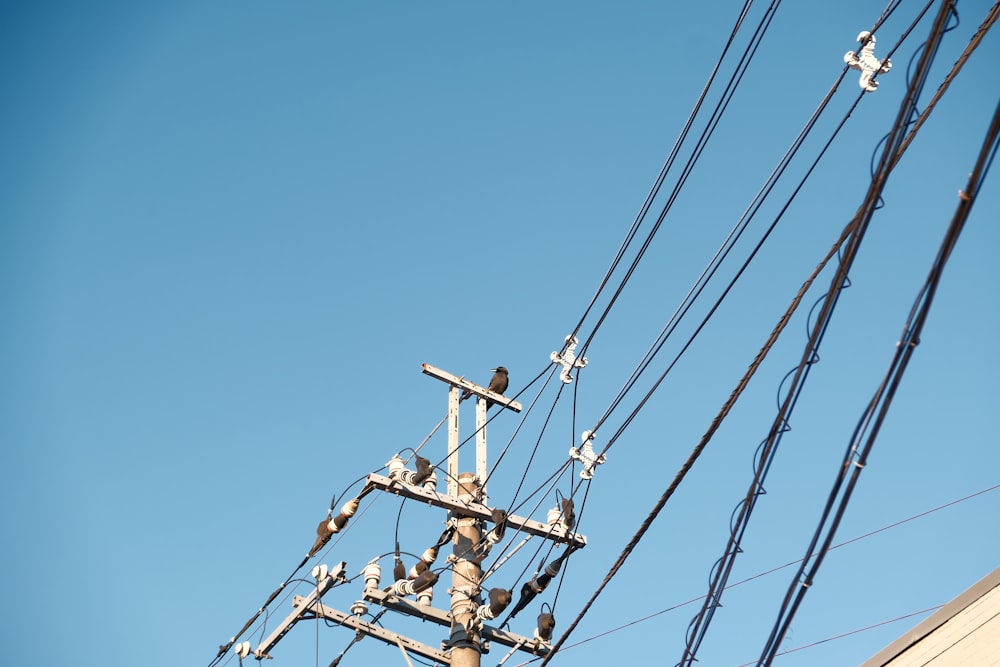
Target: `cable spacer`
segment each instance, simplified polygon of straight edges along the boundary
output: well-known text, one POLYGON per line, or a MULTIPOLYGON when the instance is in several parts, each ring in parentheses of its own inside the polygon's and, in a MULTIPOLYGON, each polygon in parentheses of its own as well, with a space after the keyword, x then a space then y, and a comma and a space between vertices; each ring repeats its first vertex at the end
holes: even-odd
POLYGON ((567 384, 572 383, 573 379, 571 372, 573 368, 584 368, 588 362, 586 357, 576 358, 575 351, 578 344, 578 340, 575 335, 571 334, 565 338, 564 353, 552 352, 550 356, 551 361, 563 367, 560 377, 563 383, 567 384))
POLYGON ((580 473, 582 479, 589 480, 593 478, 595 467, 606 462, 606 456, 603 454, 597 455, 594 450, 592 444, 594 437, 593 431, 588 430, 583 432, 582 437, 583 444, 581 448, 572 448, 568 451, 571 459, 581 461, 584 466, 580 473))
POLYGON ((873 79, 878 74, 888 73, 892 66, 891 59, 879 60, 874 56, 875 36, 867 31, 862 31, 855 40, 863 45, 858 52, 850 51, 844 55, 844 61, 850 68, 861 71, 859 86, 867 92, 875 92, 878 87, 878 82, 873 79))

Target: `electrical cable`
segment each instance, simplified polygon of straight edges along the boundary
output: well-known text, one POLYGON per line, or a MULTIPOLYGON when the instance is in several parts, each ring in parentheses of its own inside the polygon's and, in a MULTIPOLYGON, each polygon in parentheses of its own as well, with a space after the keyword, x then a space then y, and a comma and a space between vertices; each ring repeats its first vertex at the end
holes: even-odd
MULTIPOLYGON (((699 147, 696 149, 695 154, 688 164, 685 175, 682 179, 686 179, 686 174, 689 174, 691 169, 704 147, 708 137, 717 125, 718 121, 721 117, 721 112, 724 111, 745 71, 763 36, 780 2, 774 2, 770 7, 765 17, 759 25, 749 48, 745 51, 740 64, 740 71, 731 79, 723 99, 717 106, 710 124, 710 129, 703 133, 702 137, 699 141, 699 147)), ((647 237, 639 256, 640 258, 648 247, 652 237, 652 233, 647 237)), ((661 224, 666 213, 666 209, 661 214, 653 233, 661 224)), ((628 277, 634 269, 637 263, 639 258, 637 257, 629 271, 625 281, 627 282, 628 277)), ((671 203, 679 191, 680 185, 678 185, 671 197, 671 203)), ((648 210, 649 204, 651 200, 648 199, 646 204, 644 204, 644 210, 648 210)), ((661 171, 661 178, 657 180, 662 184, 662 178, 665 174, 661 171)), ((742 22, 743 15, 742 14, 739 23, 742 22)), ((659 189, 659 184, 653 189, 659 189)), ((616 264, 621 255, 615 260, 616 264)), ((619 287, 619 291, 616 295, 621 293, 619 287)))
MULTIPOLYGON (((226 644, 220 645, 219 650, 215 658, 209 663, 209 667, 215 667, 226 653, 236 642, 241 637, 246 633, 268 607, 281 593, 286 586, 294 581, 298 573, 306 564, 312 556, 306 555, 299 564, 279 587, 274 591, 271 594, 260 608, 226 644)), ((341 496, 344 497, 351 488, 359 482, 365 479, 365 476, 348 485, 341 496)), ((335 504, 336 496, 334 496, 331 505, 331 514, 335 504)))
POLYGON ((988 12, 986 16, 966 47, 919 116, 913 121, 912 126, 908 134, 901 144, 896 161, 905 151, 934 108, 971 55, 978 47, 987 33, 1000 17, 1000 2, 996 2, 988 12))
MULTIPOLYGON (((743 233, 797 152, 824 110, 842 81, 847 70, 846 66, 815 112, 781 160, 753 201, 692 287, 631 376, 604 414, 591 430, 595 433, 611 415, 665 345, 669 337, 700 295, 743 233)), ((678 354, 610 440, 616 440, 649 399, 720 306, 756 256, 777 225, 863 97, 863 91, 858 96, 784 205, 704 318, 678 354)))
POLYGON ((779 410, 770 432, 762 447, 753 480, 739 508, 739 515, 731 528, 724 554, 713 569, 714 573, 703 607, 692 621, 684 653, 679 664, 686 665, 692 661, 709 625, 740 548, 740 543, 757 498, 764 492, 763 480, 774 456, 783 434, 787 429, 788 420, 807 379, 810 367, 816 361, 819 347, 848 274, 867 226, 878 205, 882 190, 894 163, 890 163, 889 156, 895 154, 906 126, 920 82, 910 82, 907 92, 879 165, 863 204, 848 227, 849 231, 841 260, 822 305, 802 358, 794 373, 792 385, 779 410))
MULTIPOLYGON (((534 399, 525 410, 518 424, 507 443, 501 451, 482 484, 485 486, 489 479, 494 474, 523 427, 529 415, 540 399, 546 388, 556 373, 557 366, 552 365, 547 378, 534 399)), ((511 502, 514 503, 526 479, 529 470, 540 445, 543 436, 564 388, 566 384, 561 384, 547 416, 536 440, 528 461, 511 502)))
POLYGON ((665 179, 705 100, 719 70, 754 0, 747 0, 744 5, 721 53, 680 133, 631 226, 623 242, 588 306, 573 330, 574 337, 582 328, 583 324, 591 311, 632 242, 647 214, 665 179))
POLYGON ((706 126, 698 140, 673 189, 656 220, 600 317, 589 335, 585 337, 580 354, 584 355, 629 281, 677 198, 719 123, 751 62, 780 4, 780 0, 773 0, 758 24, 731 77, 713 111, 706 126))
MULTIPOLYGON (((547 663, 559 648, 589 609, 596 598, 621 566, 637 543, 648 529, 652 522, 674 490, 679 482, 690 468, 694 461, 700 453, 707 441, 703 437, 703 440, 686 462, 672 484, 665 493, 646 520, 640 527, 633 539, 625 548, 619 558, 609 571, 604 581, 571 625, 567 632, 563 634, 561 638, 552 651, 547 655, 543 661, 543 665, 547 663)), ((825 265, 834 252, 838 251, 844 242, 856 238, 858 224, 862 218, 856 215, 855 218, 845 229, 837 243, 821 264, 825 265)), ((718 425, 718 421, 725 415, 720 415, 710 432, 714 432, 718 425)), ((779 327, 776 329, 775 334, 784 326, 783 323, 779 323, 779 327)), ((807 286, 811 284, 812 278, 807 282, 807 286)), ((892 9, 899 4, 891 5, 892 9)), ((606 445, 605 452, 609 448, 606 445)), ((798 302, 801 297, 797 297, 798 302)), ((843 277, 840 282, 843 283, 843 277)), ((804 292, 800 291, 800 295, 804 292)), ((787 321, 787 313, 785 318, 787 321)), ((797 301, 794 305, 797 306, 797 301)), ((646 399, 643 399, 644 404, 646 399)))
MULTIPOLYGON (((638 380, 705 288, 765 201, 813 128, 849 69, 846 65, 825 97, 778 164, 701 274, 630 377, 618 395, 591 431, 596 432, 638 380)), ((808 170, 795 190, 741 268, 710 312, 709 317, 713 314, 769 236, 823 156, 864 95, 862 92, 808 170)), ((870 32, 874 32, 899 6, 899 0, 888 5, 870 32)), ((626 422, 630 422, 666 376, 665 372, 626 422)), ((707 316, 697 331, 688 341, 688 346, 708 320, 707 316)), ((680 359, 679 353, 667 371, 680 359)), ((908 35, 913 26, 903 34, 908 35)))
MULTIPOLYGON (((977 497, 993 491, 1000 490, 999 483, 929 509, 896 521, 843 541, 830 547, 829 552, 858 542, 919 519, 924 518, 937 512, 971 500, 977 497)), ((701 600, 704 596, 697 596, 616 627, 575 643, 566 646, 563 650, 567 650, 597 638, 601 637, 687 606, 701 600)), ((778 572, 803 562, 800 558, 758 573, 726 586, 727 591, 778 572)), ((809 554, 810 558, 815 554, 809 554)))
MULTIPOLYGON (((659 336, 600 420, 591 430, 596 432, 648 367, 667 339, 704 289, 756 213, 757 213, 824 110, 849 69, 846 65, 827 95, 794 141, 761 189, 697 280, 661 332, 659 336)), ((787 202, 781 212, 752 253, 751 258, 756 255, 764 241, 770 234, 818 162, 818 157, 787 202)), ((869 33, 874 33, 892 14, 899 5, 899 0, 888 5, 869 33)), ((820 154, 822 156, 864 95, 863 91, 820 154)), ((916 20, 904 33, 902 38, 890 52, 891 54, 916 25, 916 20)), ((931 0, 919 15, 917 21, 928 10, 933 1, 931 0)), ((736 275, 738 279, 749 263, 749 259, 736 275)), ((724 297, 735 283, 735 278, 724 293, 724 297)), ((720 298, 711 312, 722 302, 720 298)), ((654 391, 666 374, 654 386, 654 391)))
MULTIPOLYGON (((864 467, 906 368, 917 345, 945 266, 970 213, 983 178, 988 171, 1000 143, 1000 104, 998 104, 976 163, 965 190, 961 191, 955 213, 925 283, 912 309, 889 369, 852 436, 843 464, 839 467, 836 479, 807 553, 816 553, 806 573, 806 565, 810 559, 806 558, 789 588, 772 632, 762 652, 758 664, 767 666, 771 663, 796 611, 828 552, 861 472, 864 467), (822 546, 817 550, 815 545, 822 540, 822 546)), ((931 41, 939 40, 943 31, 941 27, 952 9, 952 2, 945 1, 931 41)), ((928 56, 925 70, 934 56, 928 56)))
MULTIPOLYGON (((936 611, 945 605, 936 605, 917 611, 908 613, 900 616, 836 635, 800 646, 782 651, 776 654, 775 657, 782 656, 818 646, 822 644, 852 636, 860 633, 917 616, 924 615, 936 611)), ((747 667, 756 664, 756 660, 739 665, 738 667, 747 667)))
MULTIPOLYGON (((281 588, 282 588, 292 581, 292 580, 291 576, 286 582, 284 582, 279 590, 275 592, 265 605, 264 605, 258 613, 257 617, 256 617, 252 619, 248 623, 248 625, 252 624, 260 614, 262 612, 263 612, 274 599, 275 596, 280 592, 281 588)), ((434 434, 441 425, 442 424, 444 420, 442 420, 442 422, 438 424, 438 425, 424 441, 418 448, 418 450, 414 450, 415 452, 419 450, 419 448, 423 446, 434 434)), ((610 278, 611 273, 619 260, 616 257, 616 260, 612 267, 605 279, 606 283, 609 276, 610 278)), ((911 131, 911 135, 908 138, 908 140, 912 139, 912 135, 916 130, 920 126, 916 127, 915 127, 913 131, 911 131)), ((587 311, 589 314, 590 308, 596 301, 597 297, 595 294, 595 299, 588 308, 587 311)), ((240 635, 245 631, 247 630, 247 627, 243 627, 245 628, 239 632, 240 635)), ((747 3, 747 4, 744 10, 744 15, 746 10, 749 7, 750 3, 747 3)), ((212 665, 216 664, 218 661, 218 656, 215 661, 213 661, 212 665)), ((956 66, 960 69, 960 65, 956 62, 956 66)), ((575 415, 575 399, 574 401, 574 417, 575 415)), ((304 561, 303 564, 300 564, 299 569, 304 565, 304 561)), ((535 379, 536 382, 541 376, 541 373, 539 376, 540 377, 535 379)), ((656 186, 656 190, 658 191, 659 187, 660 186, 656 186)), ((925 113, 930 110, 929 109, 925 109, 925 113)), ((506 453, 507 449, 506 447, 503 452, 506 453)), ((560 470, 560 472, 564 470, 565 466, 560 470)), ((496 464, 493 469, 495 472, 496 468, 496 464)), ((740 21, 742 21, 743 16, 741 14, 741 18, 740 21)), ((549 412, 550 418, 552 413, 550 409, 550 414, 549 412)), ((537 451, 538 444, 537 442, 536 445, 536 449, 537 451)), ((524 479, 523 477, 522 480, 522 484, 523 486, 524 479)), ((936 98, 940 96, 938 95, 937 95, 934 101, 936 101, 936 98)), ((994 16, 993 21, 997 20, 994 16)), ((943 92, 940 88, 939 93, 943 92)), ((582 326, 583 319, 581 319, 581 324, 582 326)), ((521 487, 519 485, 518 490, 519 490, 519 492, 521 487)), ((585 495, 584 505, 586 500, 586 496, 585 495)), ((996 9, 996 5, 994 8, 994 13, 996 9)), ((238 637, 234 637, 233 641, 236 641, 234 640, 238 637)), ((925 116, 921 115, 921 119, 925 116)), ((498 465, 499 464, 499 460, 498 459, 497 464, 498 465)), ((585 312, 584 318, 586 317, 586 313, 585 312)), ((727 43, 727 50, 729 45, 727 43)), ((663 175, 665 175, 665 171, 664 170, 663 175)), ((596 327, 594 331, 596 334, 596 327)), ((546 420, 546 425, 548 422, 548 420, 546 420)), ((508 449, 510 445, 508 442, 508 449)), ((558 589, 556 595, 558 596, 558 589)), ((232 642, 230 642, 230 647, 232 644, 232 642)), ((896 4, 898 5, 898 0, 896 4)), ((558 396, 556 400, 558 401, 558 396)), ((503 455, 502 453, 501 457, 501 459, 503 455)), ((294 575, 296 573, 293 573, 293 577, 294 575)), ((561 578, 560 580, 560 585, 561 583, 561 578)), ((221 652, 220 654, 219 658, 220 656, 221 658, 221 652)), ((721 60, 720 58, 720 62, 721 64, 721 60)), ((700 106, 700 102, 699 100, 699 104, 700 106)), ((602 287, 603 289, 603 285, 602 283, 602 287)), ((540 443, 540 439, 539 437, 539 441, 540 443)), ((468 440, 464 441, 467 442, 468 440)), ((527 389, 527 387, 524 388, 527 389)), ((734 33, 735 35, 735 30, 734 33)), ((981 35, 980 38, 981 40, 981 35)), ((717 67, 718 69, 718 64, 717 67)), ((714 72, 713 75, 714 77, 714 72)), ((707 91, 707 86, 706 89, 707 91)), ((627 247, 627 242, 626 245, 627 247)), ((624 245, 623 248, 625 247, 624 245)), ((600 289, 599 292, 600 294, 600 289)), ((544 390, 544 385, 543 388, 544 390)), ((491 473, 492 475, 492 470, 491 473)))
MULTIPOLYGON (((830 551, 847 546, 940 511, 971 500, 992 491, 1000 490, 1000 483, 971 493, 964 496, 853 537, 830 547, 830 551)), ((702 596, 697 596, 622 624, 563 647, 563 652, 618 632, 689 605, 702 599, 702 596)), ((801 563, 803 559, 798 559, 769 569, 728 585, 725 590, 729 590, 801 563)), ((899 620, 923 613, 929 610, 925 610, 894 619, 899 620)), ((540 657, 520 664, 525 665, 541 659, 540 657)), ((893 621, 888 621, 869 628, 893 621)))

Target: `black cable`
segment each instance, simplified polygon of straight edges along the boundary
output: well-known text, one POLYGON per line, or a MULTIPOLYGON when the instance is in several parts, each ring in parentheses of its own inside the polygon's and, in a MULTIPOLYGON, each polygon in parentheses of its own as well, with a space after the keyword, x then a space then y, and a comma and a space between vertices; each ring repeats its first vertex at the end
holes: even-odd
POLYGON ((679 178, 650 231, 619 284, 611 299, 589 335, 585 338, 579 355, 584 355, 630 279, 676 200, 722 117, 736 91, 772 20, 781 0, 773 0, 758 24, 750 40, 711 115, 707 124, 700 137, 679 178))
POLYGON ((663 183, 705 100, 719 70, 754 0, 747 0, 743 8, 711 73, 670 152, 629 230, 624 240, 591 301, 573 330, 573 337, 582 329, 583 324, 603 291, 636 235, 663 183))
MULTIPOLYGON (((557 367, 553 365, 546 379, 535 398, 525 410, 521 419, 505 446, 501 451, 483 483, 485 485, 491 476, 495 473, 501 462, 509 450, 521 429, 524 425, 528 416, 541 397, 544 391, 555 375, 557 367)), ((558 391, 536 441, 511 503, 515 502, 516 498, 524 483, 533 460, 540 446, 541 440, 554 410, 565 385, 561 385, 558 391)))
MULTIPOLYGON (((789 310, 782 319, 740 383, 722 410, 682 467, 638 530, 609 571, 604 580, 553 649, 549 656, 553 655, 558 650, 575 628, 619 569, 649 528, 664 506, 691 468, 725 417, 753 374, 759 366, 767 352, 773 345, 800 301, 804 293, 811 285, 816 275, 848 235, 846 230, 800 291, 789 310)), ((609 440, 603 451, 605 453, 621 434, 666 376, 664 373, 626 422, 609 440)), ((859 96, 834 133, 808 171, 806 177, 811 173, 860 100, 859 96)), ((846 67, 820 107, 822 109, 844 76, 846 67)), ((791 203, 791 198, 785 205, 778 217, 772 224, 767 233, 771 232, 791 203)), ((804 178, 793 194, 792 199, 804 184, 804 178)), ((762 240, 754 251, 754 255, 759 250, 762 240)), ((713 310, 721 304, 720 298, 713 310)), ((706 318, 699 329, 707 323, 706 318)), ((692 336, 687 345, 694 341, 692 336)), ((730 283, 727 293, 734 283, 730 283)), ((745 262, 742 272, 747 267, 745 262)), ((549 660, 547 655, 545 662, 549 660)))
MULTIPOLYGON (((774 456, 783 434, 787 429, 787 422, 805 383, 809 369, 816 359, 816 355, 841 291, 846 284, 848 274, 869 221, 875 210, 888 175, 894 165, 887 158, 895 153, 909 117, 910 104, 904 103, 880 162, 878 171, 858 212, 847 228, 842 258, 822 305, 818 320, 814 326, 801 361, 795 370, 792 386, 779 411, 769 434, 762 446, 753 480, 740 506, 735 527, 731 525, 730 534, 724 553, 713 569, 715 573, 703 606, 689 628, 688 639, 680 664, 685 665, 692 660, 705 634, 740 548, 740 542, 757 498, 763 491, 763 480, 774 456)), ((915 85, 911 84, 906 97, 912 99, 915 85)))
MULTIPOLYGON (((746 228, 750 221, 759 210, 767 196, 775 186, 778 180, 810 132, 849 68, 845 66, 841 74, 822 103, 783 157, 765 184, 755 197, 724 243, 683 300, 681 305, 665 326, 657 340, 637 367, 604 415, 591 431, 596 432, 600 426, 609 416, 635 384, 642 373, 646 370, 669 336, 693 305, 695 299, 699 296, 746 228)), ((874 33, 892 14, 899 5, 901 0, 896 0, 888 5, 870 32, 874 33)), ((780 218, 807 179, 803 178, 799 185, 778 216, 780 218)), ((835 132, 835 137, 851 112, 850 111, 835 132)), ((807 176, 812 172, 819 160, 817 159, 807 172, 807 176)), ((768 230, 764 238, 770 234, 777 222, 777 219, 768 230)), ((766 28, 766 24, 762 22, 758 27, 758 32, 762 35, 761 28, 766 28)), ((696 157, 704 147, 703 143, 696 151, 696 157)), ((748 53, 751 57, 756 50, 757 45, 748 53)), ((832 136, 830 141, 820 154, 822 156, 832 140, 832 136)), ((712 122, 717 123, 718 117, 714 115, 712 122)), ((742 76, 741 72, 736 79, 736 84, 742 76)), ((762 243, 754 250, 754 256, 762 243)), ((904 38, 913 27, 904 33, 904 38)), ((745 263, 738 276, 746 267, 745 263)), ((726 94, 731 90, 728 86, 726 94)), ((735 281, 730 283, 730 289, 735 281)), ((728 105, 728 98, 724 104, 728 105)), ((664 379, 661 375, 660 383, 664 379)), ((769 24, 770 17, 766 20, 769 24)), ((729 86, 733 85, 732 79, 729 86)), ((925 13, 930 5, 924 10, 925 13)))
MULTIPOLYGON (((806 568, 809 558, 805 558, 786 594, 774 627, 758 661, 759 665, 770 665, 797 609, 829 550, 859 477, 865 465, 906 368, 917 345, 945 266, 969 215, 982 181, 988 171, 1000 143, 1000 104, 998 104, 978 158, 965 190, 960 193, 957 208, 925 283, 912 309, 889 369, 857 426, 849 444, 843 464, 839 466, 836 479, 807 553, 815 553, 807 573, 806 568), (815 548, 822 538, 822 547, 815 548)), ((941 21, 936 23, 931 39, 939 39, 944 31, 938 26, 941 21)), ((951 8, 951 1, 946 1, 941 8, 946 17, 951 8)))

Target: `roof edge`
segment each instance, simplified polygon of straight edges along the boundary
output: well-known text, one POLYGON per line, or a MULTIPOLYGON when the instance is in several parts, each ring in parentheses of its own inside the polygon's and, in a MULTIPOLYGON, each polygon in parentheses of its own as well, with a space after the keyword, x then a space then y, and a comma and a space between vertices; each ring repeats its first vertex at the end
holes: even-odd
POLYGON ((998 567, 921 622, 906 633, 860 665, 860 667, 881 667, 897 657, 907 649, 920 641, 976 601, 1000 585, 1000 567, 998 567))

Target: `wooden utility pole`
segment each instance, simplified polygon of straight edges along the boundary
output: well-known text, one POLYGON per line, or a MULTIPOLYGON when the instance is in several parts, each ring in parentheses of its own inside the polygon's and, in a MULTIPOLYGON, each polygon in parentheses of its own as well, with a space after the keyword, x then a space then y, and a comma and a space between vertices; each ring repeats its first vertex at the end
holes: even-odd
MULTIPOLYGON (((452 513, 452 518, 457 524, 453 542, 453 563, 451 608, 452 624, 449 642, 451 649, 451 667, 480 667, 482 648, 482 643, 475 616, 479 603, 482 572, 475 553, 483 537, 479 520, 473 516, 462 516, 452 513)), ((478 479, 472 473, 464 473, 459 476, 459 500, 463 502, 477 502, 480 488, 478 479)))
MULTIPOLYGON (((308 556, 315 554, 332 534, 342 529, 362 498, 373 492, 388 492, 448 511, 452 546, 450 612, 430 606, 430 596, 419 598, 438 578, 431 568, 432 557, 420 575, 410 575, 381 588, 381 566, 374 560, 364 569, 365 585, 362 598, 351 605, 351 614, 329 607, 321 601, 324 594, 347 582, 345 561, 330 570, 324 565, 313 568, 317 587, 308 597, 294 596, 292 613, 254 651, 246 641, 235 647, 240 659, 252 655, 260 661, 270 657, 269 653, 299 620, 323 618, 353 630, 359 636, 369 636, 399 648, 409 663, 409 652, 451 667, 481 667, 481 656, 494 642, 511 648, 508 656, 518 650, 544 657, 551 649, 547 640, 518 635, 484 623, 503 611, 510 596, 495 610, 484 613, 493 600, 483 600, 481 560, 485 557, 484 523, 498 521, 496 511, 485 503, 485 480, 488 474, 485 430, 488 399, 501 408, 521 412, 520 403, 424 363, 422 372, 449 384, 448 421, 447 494, 438 493, 436 478, 421 476, 407 469, 398 454, 389 465, 389 475, 369 474, 363 490, 342 509, 340 515, 320 524, 318 541, 308 556), (419 642, 363 620, 370 603, 450 628, 449 638, 440 648, 419 642), (459 416, 460 390, 476 396, 476 472, 459 472, 459 416), (406 598, 417 595, 416 603, 406 598)), ((565 545, 569 551, 585 547, 587 539, 559 523, 542 522, 502 512, 504 527, 565 545)), ((448 540, 444 534, 439 545, 448 540)))

